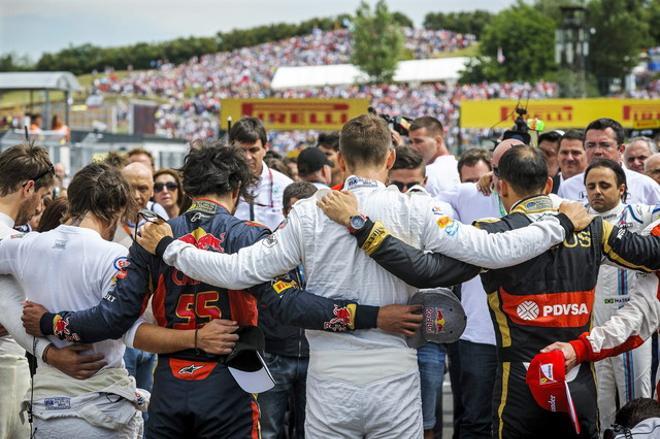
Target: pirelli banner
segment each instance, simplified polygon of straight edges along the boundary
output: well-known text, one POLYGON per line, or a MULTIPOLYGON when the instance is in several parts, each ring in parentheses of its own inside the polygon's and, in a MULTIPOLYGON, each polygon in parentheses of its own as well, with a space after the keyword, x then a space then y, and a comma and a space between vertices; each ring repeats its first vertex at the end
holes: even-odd
POLYGON ((256 117, 262 120, 266 128, 270 130, 303 130, 314 129, 324 131, 339 130, 348 120, 368 112, 369 99, 298 99, 272 98, 270 99, 225 99, 221 101, 221 125, 223 129, 227 129, 227 119, 230 115, 234 122, 244 116, 256 117))
MULTIPOLYGON (((592 121, 598 118, 607 117, 619 121, 625 128, 642 129, 649 129, 660 128, 660 100, 598 98, 600 99, 557 99, 529 100, 527 108, 529 118, 538 118, 545 122, 546 129, 563 128, 584 128, 592 121)), ((462 100, 461 105, 461 128, 489 128, 501 121, 501 125, 513 124, 516 115, 514 111, 517 101, 513 100, 462 100)))

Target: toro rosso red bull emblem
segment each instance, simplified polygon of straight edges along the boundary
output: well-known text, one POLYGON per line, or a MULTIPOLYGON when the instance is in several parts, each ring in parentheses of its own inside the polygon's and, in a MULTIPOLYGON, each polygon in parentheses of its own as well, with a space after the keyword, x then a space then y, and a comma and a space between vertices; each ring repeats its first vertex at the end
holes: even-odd
POLYGON ((334 317, 328 321, 324 323, 324 329, 332 331, 341 332, 345 330, 352 325, 353 316, 350 310, 346 307, 339 307, 338 305, 334 305, 333 313, 334 317))
POLYGON ((58 338, 72 342, 76 342, 80 340, 80 338, 78 334, 70 332, 68 319, 64 319, 59 314, 54 317, 53 322, 53 332, 58 338))
POLYGON ((187 243, 195 245, 197 248, 205 250, 214 250, 218 252, 224 253, 224 249, 222 245, 226 236, 223 232, 218 238, 198 227, 198 228, 188 234, 183 236, 179 239, 187 243))
POLYGON ((425 309, 425 315, 426 333, 437 334, 442 332, 446 324, 446 321, 443 315, 441 308, 437 307, 430 307, 425 309))

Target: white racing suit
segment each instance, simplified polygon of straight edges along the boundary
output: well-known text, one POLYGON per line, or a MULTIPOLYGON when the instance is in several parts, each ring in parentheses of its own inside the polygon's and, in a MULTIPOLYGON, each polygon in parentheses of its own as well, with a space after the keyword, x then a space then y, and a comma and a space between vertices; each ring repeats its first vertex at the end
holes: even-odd
MULTIPOLYGON (((648 339, 640 346, 633 350, 596 362, 595 367, 597 378, 598 404, 602 432, 613 424, 617 407, 621 407, 631 400, 642 397, 652 397, 651 376, 651 339, 648 339)), ((645 287, 637 279, 637 272, 602 264, 599 273, 594 306, 594 325, 598 326, 602 325, 630 300, 631 290, 645 287)), ((599 213, 590 208, 590 213, 595 214, 614 225, 638 233, 642 232, 647 226, 660 216, 660 206, 650 206, 638 204, 628 205, 621 203, 610 211, 599 213)))

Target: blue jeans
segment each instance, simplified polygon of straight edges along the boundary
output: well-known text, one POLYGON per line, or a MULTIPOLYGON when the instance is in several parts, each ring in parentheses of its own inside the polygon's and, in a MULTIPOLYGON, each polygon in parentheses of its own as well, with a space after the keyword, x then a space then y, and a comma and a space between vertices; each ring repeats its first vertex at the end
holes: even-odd
MULTIPOLYGON (((156 364, 157 358, 156 354, 151 353, 132 348, 127 347, 124 356, 124 362, 129 374, 135 378, 137 387, 151 392, 153 385, 153 375, 156 364)), ((148 417, 147 412, 142 412, 143 418, 146 424, 148 417)))
POLYGON ((460 438, 490 438, 492 425, 492 400, 497 368, 497 355, 495 346, 486 344, 474 343, 460 339, 458 345, 461 365, 460 386, 464 391, 462 394, 463 412, 460 430, 460 438))
POLYGON ((420 377, 422 403, 423 425, 424 430, 432 430, 436 423, 436 406, 440 398, 442 398, 442 385, 444 377, 445 357, 446 350, 443 345, 432 343, 428 343, 417 349, 418 362, 420 377))
POLYGON ((258 396, 258 401, 261 413, 262 439, 278 439, 283 433, 285 416, 290 398, 293 402, 291 410, 295 424, 295 433, 291 438, 304 438, 304 431, 306 396, 306 380, 308 364, 308 357, 301 358, 265 353, 264 358, 276 383, 274 388, 258 396))

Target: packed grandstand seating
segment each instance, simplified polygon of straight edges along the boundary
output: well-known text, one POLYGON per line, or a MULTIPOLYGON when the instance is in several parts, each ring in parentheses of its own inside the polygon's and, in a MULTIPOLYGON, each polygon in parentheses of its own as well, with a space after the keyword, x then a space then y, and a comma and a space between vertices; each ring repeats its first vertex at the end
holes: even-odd
MULTIPOLYGON (((527 83, 483 83, 468 85, 454 85, 438 82, 412 86, 407 84, 347 85, 272 91, 270 84, 275 70, 281 66, 323 65, 349 63, 351 48, 350 32, 346 28, 327 32, 316 30, 310 34, 223 53, 210 54, 193 58, 181 65, 163 64, 156 70, 136 71, 122 78, 110 72, 94 81, 95 92, 162 98, 166 101, 160 105, 156 114, 156 133, 164 136, 190 139, 216 136, 218 131, 218 117, 222 98, 279 97, 370 98, 373 108, 383 113, 413 117, 432 115, 439 118, 446 127, 449 146, 456 146, 459 112, 458 104, 461 99, 523 98, 549 98, 557 96, 557 85, 549 82, 527 83)), ((407 52, 415 59, 436 58, 440 52, 451 51, 467 47, 475 42, 475 37, 442 30, 438 31, 405 28, 407 52)), ((304 132, 271 132, 272 144, 277 149, 286 151, 302 143, 309 143, 316 133, 304 132)), ((660 96, 660 86, 656 80, 651 89, 640 91, 636 97, 660 96)), ((471 142, 479 132, 462 132, 463 144, 471 142)))

